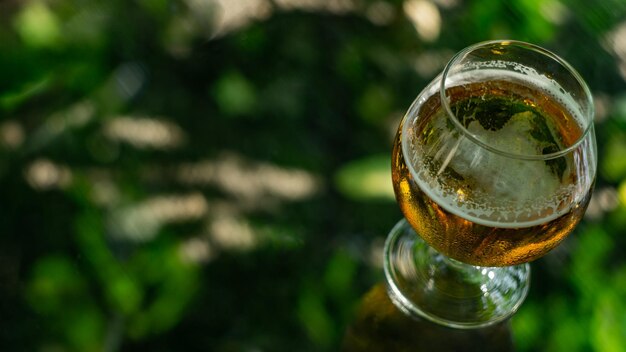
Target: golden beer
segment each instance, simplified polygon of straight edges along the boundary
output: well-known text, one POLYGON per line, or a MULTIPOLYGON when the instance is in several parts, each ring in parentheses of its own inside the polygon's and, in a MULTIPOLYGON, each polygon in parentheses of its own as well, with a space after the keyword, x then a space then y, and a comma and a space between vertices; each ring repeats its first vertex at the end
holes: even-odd
POLYGON ((558 92, 549 92, 512 78, 459 85, 445 90, 450 110, 443 109, 438 91, 427 98, 414 110, 415 117, 407 116, 400 126, 393 146, 392 175, 396 198, 405 217, 418 234, 431 246, 442 254, 465 263, 481 266, 508 266, 527 262, 539 258, 558 245, 578 225, 589 201, 594 178, 584 169, 587 156, 583 150, 560 155, 561 151, 575 144, 584 132, 576 110, 568 107, 567 99, 561 99, 558 92), (495 146, 491 150, 484 145, 495 146))

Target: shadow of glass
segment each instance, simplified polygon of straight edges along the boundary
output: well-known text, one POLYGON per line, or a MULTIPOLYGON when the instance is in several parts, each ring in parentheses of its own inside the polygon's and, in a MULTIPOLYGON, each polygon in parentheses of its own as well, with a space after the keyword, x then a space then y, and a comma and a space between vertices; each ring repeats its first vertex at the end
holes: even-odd
POLYGON ((477 329, 453 329, 436 324, 424 319, 413 318, 400 311, 389 299, 384 282, 374 286, 363 298, 356 312, 354 319, 347 329, 342 344, 342 352, 390 351, 482 351, 514 351, 511 329, 507 321, 489 327, 477 329))

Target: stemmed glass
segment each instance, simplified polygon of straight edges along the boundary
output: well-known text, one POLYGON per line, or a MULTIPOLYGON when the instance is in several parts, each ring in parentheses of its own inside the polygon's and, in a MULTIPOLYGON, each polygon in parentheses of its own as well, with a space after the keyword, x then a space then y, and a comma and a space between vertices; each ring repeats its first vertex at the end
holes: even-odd
POLYGON ((527 295, 530 271, 529 262, 542 256, 557 246, 578 224, 589 202, 595 179, 597 159, 593 122, 593 103, 591 93, 582 78, 570 65, 553 53, 534 45, 517 41, 490 41, 473 45, 456 54, 441 73, 418 95, 399 126, 392 153, 392 178, 397 201, 405 217, 392 229, 385 243, 384 266, 389 296, 403 312, 456 328, 477 328, 500 322, 515 312, 527 295))

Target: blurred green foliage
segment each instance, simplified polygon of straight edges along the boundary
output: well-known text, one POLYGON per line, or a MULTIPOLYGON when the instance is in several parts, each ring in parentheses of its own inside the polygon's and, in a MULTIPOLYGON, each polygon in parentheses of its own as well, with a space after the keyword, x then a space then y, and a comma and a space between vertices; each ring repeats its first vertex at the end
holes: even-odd
POLYGON ((441 69, 451 54, 477 41, 503 37, 531 41, 555 51, 579 70, 596 96, 599 167, 596 190, 586 219, 562 246, 533 265, 532 293, 510 324, 518 351, 622 351, 626 349, 626 264, 622 254, 626 244, 626 119, 626 1, 538 0, 495 1, 427 0, 296 1, 152 0, 123 1, 29 0, 0 2, 0 196, 3 202, 0 224, 0 349, 10 351, 321 351, 338 349, 362 296, 382 280, 380 251, 386 234, 401 216, 390 189, 389 156, 397 123, 417 94, 441 69))

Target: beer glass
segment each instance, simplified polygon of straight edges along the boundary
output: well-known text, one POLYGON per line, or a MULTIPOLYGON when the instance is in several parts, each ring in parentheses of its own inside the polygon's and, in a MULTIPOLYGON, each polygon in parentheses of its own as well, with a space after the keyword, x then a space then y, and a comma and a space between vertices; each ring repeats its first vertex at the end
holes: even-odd
POLYGON ((491 41, 473 45, 456 54, 441 73, 417 97, 399 125, 392 153, 392 177, 396 198, 404 217, 392 230, 385 243, 384 266, 389 296, 403 312, 456 328, 484 327, 504 320, 516 311, 528 293, 530 268, 527 263, 544 255, 559 244, 575 227, 581 219, 588 204, 595 180, 597 157, 593 123, 593 103, 591 93, 582 78, 570 65, 553 53, 534 45, 517 41, 491 41))

